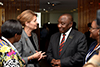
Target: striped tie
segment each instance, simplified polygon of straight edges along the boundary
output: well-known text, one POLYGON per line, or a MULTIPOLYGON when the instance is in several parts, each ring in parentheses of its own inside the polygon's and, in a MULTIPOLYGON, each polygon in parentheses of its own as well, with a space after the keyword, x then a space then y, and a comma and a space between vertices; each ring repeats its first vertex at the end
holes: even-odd
POLYGON ((64 46, 65 40, 65 33, 63 33, 63 37, 59 46, 59 55, 61 55, 62 47, 64 46))

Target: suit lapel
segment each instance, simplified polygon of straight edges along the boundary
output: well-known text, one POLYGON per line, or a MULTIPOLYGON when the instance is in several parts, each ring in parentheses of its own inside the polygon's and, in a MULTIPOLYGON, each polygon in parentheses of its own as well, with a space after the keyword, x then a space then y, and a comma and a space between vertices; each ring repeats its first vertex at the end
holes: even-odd
MULTIPOLYGON (((69 35, 64 44, 63 49, 61 53, 60 58, 62 56, 70 44, 70 43, 72 40, 74 36, 73 32, 74 34, 74 31, 71 31, 69 35)), ((69 49, 70 49, 70 48, 69 47, 69 49)))
POLYGON ((59 56, 59 47, 60 37, 61 33, 59 33, 57 38, 55 39, 57 39, 56 42, 57 40, 55 47, 55 49, 58 49, 54 51, 56 51, 57 55, 58 58, 59 56))
POLYGON ((33 46, 26 33, 25 32, 24 30, 23 35, 25 38, 24 37, 25 40, 24 41, 34 54, 35 50, 35 48, 33 46))
POLYGON ((36 34, 32 33, 33 41, 37 49, 38 49, 38 42, 36 38, 36 34))

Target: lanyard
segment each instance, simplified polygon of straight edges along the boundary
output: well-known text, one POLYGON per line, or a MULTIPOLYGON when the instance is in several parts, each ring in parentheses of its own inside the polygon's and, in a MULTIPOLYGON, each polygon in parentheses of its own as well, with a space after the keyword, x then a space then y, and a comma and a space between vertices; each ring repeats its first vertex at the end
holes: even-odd
POLYGON ((97 48, 92 51, 91 51, 86 55, 85 62, 86 63, 89 56, 93 54, 93 52, 99 49, 100 48, 100 44, 97 48))

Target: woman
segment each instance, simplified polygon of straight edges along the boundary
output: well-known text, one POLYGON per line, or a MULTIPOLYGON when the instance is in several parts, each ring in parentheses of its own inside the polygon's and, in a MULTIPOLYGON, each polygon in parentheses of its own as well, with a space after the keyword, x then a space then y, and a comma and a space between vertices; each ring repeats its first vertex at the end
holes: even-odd
POLYGON ((18 50, 21 56, 22 56, 26 63, 28 63, 27 66, 28 67, 39 67, 38 61, 42 58, 43 58, 47 55, 42 55, 45 53, 43 52, 44 53, 40 52, 41 54, 39 58, 34 58, 36 57, 31 58, 27 58, 33 54, 37 53, 38 51, 38 42, 37 35, 31 31, 33 31, 33 30, 37 29, 37 23, 38 25, 37 18, 37 13, 36 15, 33 11, 29 10, 26 10, 24 11, 19 15, 18 16, 17 18, 20 23, 24 26, 24 30, 23 30, 21 38, 19 42, 18 42, 14 44, 18 44, 20 45, 15 45, 15 46, 18 50), (31 61, 28 61, 28 59, 31 59, 31 61))
POLYGON ((25 65, 24 60, 20 57, 19 53, 16 49, 12 44, 18 41, 19 41, 20 37, 21 39, 22 27, 21 25, 18 21, 14 20, 9 20, 5 22, 1 27, 1 32, 2 36, 0 40, 0 67, 24 67, 25 65))
POLYGON ((89 49, 85 58, 85 63, 87 63, 91 57, 95 55, 95 54, 99 54, 98 53, 97 51, 100 49, 100 26, 98 24, 97 26, 97 21, 95 19, 92 23, 89 31, 90 31, 90 37, 96 40, 97 41, 95 41, 90 45, 89 49))

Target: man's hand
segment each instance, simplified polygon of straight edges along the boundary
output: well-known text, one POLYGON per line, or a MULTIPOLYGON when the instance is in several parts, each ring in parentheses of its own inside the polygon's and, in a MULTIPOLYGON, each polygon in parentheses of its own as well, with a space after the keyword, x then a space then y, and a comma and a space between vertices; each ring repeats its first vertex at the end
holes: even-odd
POLYGON ((53 67, 56 65, 54 65, 56 61, 55 59, 52 59, 51 64, 53 67))
POLYGON ((61 67, 61 63, 59 59, 58 60, 52 59, 51 63, 53 67, 61 67))
POLYGON ((61 63, 59 59, 55 61, 57 62, 56 63, 57 67, 61 67, 61 63))

